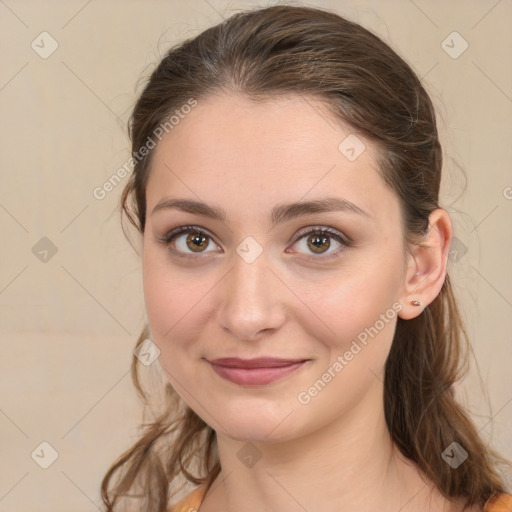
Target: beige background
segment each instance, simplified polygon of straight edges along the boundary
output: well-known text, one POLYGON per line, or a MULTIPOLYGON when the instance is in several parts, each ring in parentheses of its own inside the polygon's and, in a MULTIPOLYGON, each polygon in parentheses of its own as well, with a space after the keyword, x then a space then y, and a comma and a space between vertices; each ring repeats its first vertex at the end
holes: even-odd
MULTIPOLYGON (((145 318, 139 257, 123 237, 116 208, 123 183, 99 201, 91 193, 128 160, 129 143, 124 126, 143 78, 170 45, 222 20, 236 9, 258 5, 254 2, 226 2, 221 0, 155 1, 29 1, 1 0, 0 5, 1 72, 0 85, 0 151, 1 157, 0 206, 0 323, 1 345, 0 370, 0 426, 2 453, 0 460, 0 512, 91 512, 99 509, 99 484, 109 464, 136 439, 141 412, 129 374, 131 352, 145 318), (45 440, 58 452, 58 459, 46 470, 36 463, 49 459, 50 449, 38 446, 45 440), (45 249, 46 236, 58 250, 43 263, 34 253, 45 249), (58 49, 45 60, 30 46, 34 40, 39 52, 50 51, 51 42, 44 30, 58 43, 58 49)), ((436 105, 445 154, 442 204, 452 215, 458 244, 449 268, 462 304, 478 364, 490 395, 491 409, 487 407, 473 367, 461 390, 485 439, 491 439, 500 452, 512 459, 512 373, 510 369, 510 333, 512 329, 512 233, 510 227, 512 208, 511 142, 512 132, 511 1, 311 1, 309 5, 327 6, 375 31, 407 60, 422 78, 436 105), (446 53, 441 43, 456 30, 470 46, 456 59, 446 53)), ((462 40, 455 39, 453 52, 461 49, 462 40)))

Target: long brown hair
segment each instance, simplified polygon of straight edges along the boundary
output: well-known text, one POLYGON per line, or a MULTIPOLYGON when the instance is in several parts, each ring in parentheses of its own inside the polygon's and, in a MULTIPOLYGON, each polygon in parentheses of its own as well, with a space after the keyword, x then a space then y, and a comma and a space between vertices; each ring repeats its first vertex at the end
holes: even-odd
MULTIPOLYGON (((279 5, 241 12, 170 49, 152 73, 135 106, 129 123, 134 169, 121 197, 121 210, 140 234, 144 234, 146 215, 146 186, 153 150, 141 158, 139 150, 165 126, 170 131, 169 117, 191 102, 219 92, 243 94, 257 100, 283 95, 297 94, 323 100, 333 114, 377 147, 379 171, 385 182, 397 193, 401 206, 403 235, 409 244, 418 243, 428 227, 428 215, 437 208, 442 166, 442 156, 433 104, 422 84, 410 67, 382 40, 361 26, 327 10, 305 7, 279 5)), ((418 465, 446 498, 465 498, 466 506, 481 505, 495 492, 505 492, 505 484, 497 469, 499 463, 508 463, 481 440, 468 412, 456 401, 452 385, 466 373, 469 344, 448 274, 439 295, 418 317, 408 321, 398 318, 394 340, 385 367, 384 399, 385 416, 392 438, 403 454, 418 465), (469 454, 467 460, 454 470, 442 459, 442 452, 455 441, 469 454)), ((179 477, 194 484, 211 484, 220 472, 215 431, 184 404, 170 384, 165 383, 166 408, 145 429, 138 442, 115 461, 102 480, 102 499, 110 512, 120 498, 137 489, 141 490, 137 510, 151 512, 165 512, 176 491, 179 477), (117 477, 113 490, 109 488, 115 473, 117 477)), ((143 400, 147 399, 138 374, 140 364, 134 354, 131 370, 136 389, 143 400)), ((138 348, 150 334, 147 325, 136 343, 138 348)))

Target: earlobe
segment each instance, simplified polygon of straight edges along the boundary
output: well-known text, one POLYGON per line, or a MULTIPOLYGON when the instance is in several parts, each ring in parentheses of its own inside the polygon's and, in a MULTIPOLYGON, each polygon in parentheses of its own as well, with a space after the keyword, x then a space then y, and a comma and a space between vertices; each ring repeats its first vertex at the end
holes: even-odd
POLYGON ((411 248, 403 285, 403 293, 399 302, 404 306, 399 314, 400 318, 407 320, 417 317, 437 296, 441 290, 446 277, 448 256, 452 235, 452 225, 448 212, 439 207, 429 215, 429 228, 422 240, 411 248))

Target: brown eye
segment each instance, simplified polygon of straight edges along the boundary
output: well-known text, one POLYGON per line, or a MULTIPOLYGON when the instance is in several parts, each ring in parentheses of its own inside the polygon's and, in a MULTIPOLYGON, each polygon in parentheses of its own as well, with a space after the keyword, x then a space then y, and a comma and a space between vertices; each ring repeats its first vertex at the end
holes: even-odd
POLYGON ((194 253, 198 255, 212 251, 208 249, 210 247, 212 239, 208 234, 201 229, 193 226, 182 226, 167 234, 167 235, 159 240, 166 245, 172 253, 182 257, 194 257, 194 253))
POLYGON ((316 234, 312 234, 307 237, 307 244, 310 249, 315 253, 322 253, 329 249, 330 245, 329 237, 322 234, 318 235, 316 234))
POLYGON ((189 234, 186 240, 187 247, 191 249, 194 252, 202 252, 208 245, 208 237, 202 233, 198 232, 194 232, 189 234))
POLYGON ((351 246, 351 241, 345 238, 339 233, 330 229, 321 227, 322 228, 311 229, 304 231, 298 233, 295 239, 295 246, 305 242, 305 250, 300 252, 312 253, 326 258, 337 255, 341 251, 351 246), (334 250, 330 251, 333 239, 339 248, 334 247, 334 250))

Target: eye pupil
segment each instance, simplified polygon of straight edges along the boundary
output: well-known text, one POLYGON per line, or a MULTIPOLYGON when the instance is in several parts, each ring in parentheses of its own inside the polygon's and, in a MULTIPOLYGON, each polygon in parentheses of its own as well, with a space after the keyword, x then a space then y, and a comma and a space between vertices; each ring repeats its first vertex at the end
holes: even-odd
MULTIPOLYGON (((314 252, 318 253, 325 252, 322 250, 318 250, 322 248, 322 245, 326 243, 329 239, 329 237, 322 235, 311 235, 308 239, 308 245, 312 250, 314 252), (314 240, 311 245, 309 242, 310 239, 314 240)), ((325 247, 326 251, 330 246, 330 243, 328 243, 326 249, 325 247)))
POLYGON ((201 250, 206 248, 208 244, 207 243, 205 244, 207 237, 201 233, 195 232, 196 233, 191 233, 187 238, 187 244, 192 241, 192 246, 188 246, 195 252, 200 252, 201 250))

